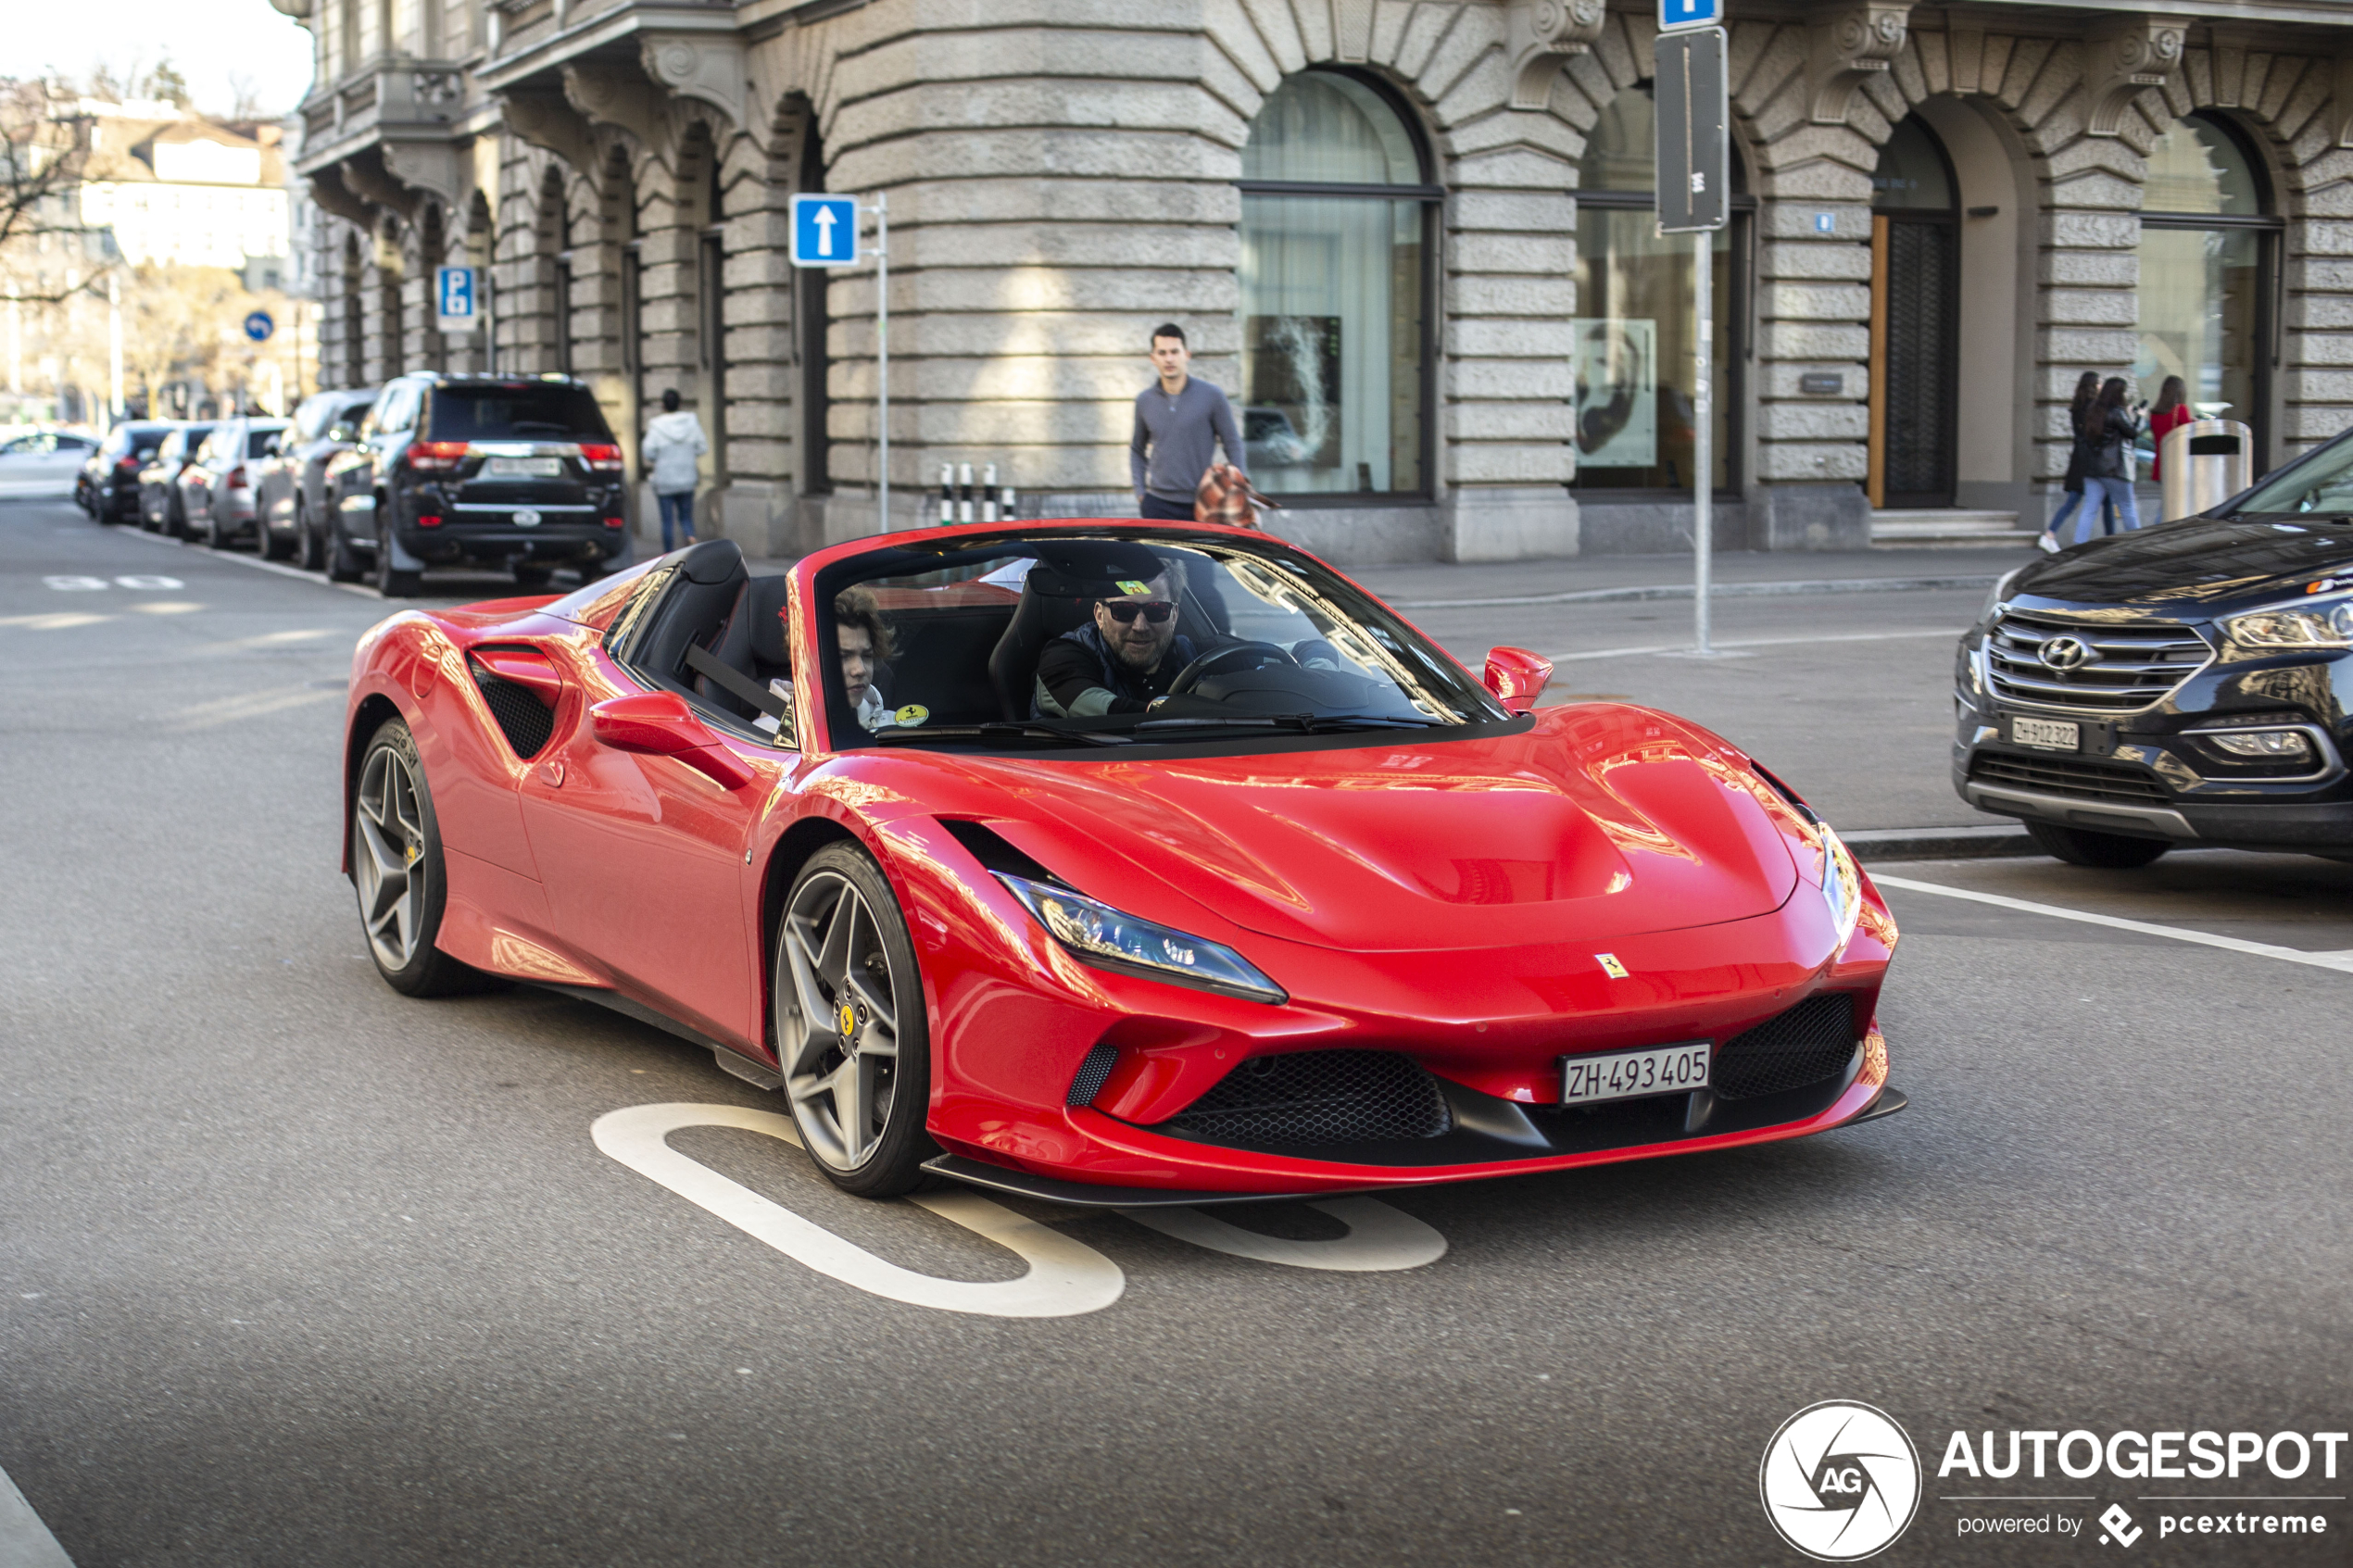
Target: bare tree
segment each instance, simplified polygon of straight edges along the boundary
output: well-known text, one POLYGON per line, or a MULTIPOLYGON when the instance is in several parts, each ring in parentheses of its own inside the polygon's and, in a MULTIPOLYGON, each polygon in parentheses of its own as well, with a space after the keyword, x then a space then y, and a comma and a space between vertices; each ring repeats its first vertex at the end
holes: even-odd
POLYGON ((71 252, 90 253, 93 232, 81 222, 76 209, 79 188, 91 175, 91 121, 79 112, 78 96, 46 82, 0 78, 0 275, 13 298, 24 303, 56 303, 89 287, 110 265, 101 254, 72 257, 71 252), (50 240, 66 239, 69 257, 61 268, 52 268, 50 240))

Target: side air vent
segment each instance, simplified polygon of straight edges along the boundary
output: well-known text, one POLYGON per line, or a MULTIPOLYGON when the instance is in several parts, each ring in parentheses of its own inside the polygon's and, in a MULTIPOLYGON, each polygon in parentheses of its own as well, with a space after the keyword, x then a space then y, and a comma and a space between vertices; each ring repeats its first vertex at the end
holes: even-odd
POLYGON ((1725 1043, 1717 1053, 1712 1077, 1715 1093, 1730 1100, 1780 1093, 1818 1084, 1843 1073, 1854 1055, 1857 1042, 1852 993, 1832 992, 1816 995, 1725 1043))
POLYGON ((552 734, 554 712, 539 696, 521 684, 503 679, 476 665, 472 668, 474 681, 500 730, 518 757, 525 760, 534 757, 547 745, 552 734))
POLYGON ((1326 1050, 1265 1056, 1247 1060, 1161 1129, 1214 1143, 1313 1145, 1424 1138, 1442 1135, 1451 1128, 1451 1115, 1435 1078, 1410 1059, 1389 1051, 1326 1050))
POLYGON ((968 820, 942 818, 939 825, 977 860, 987 871, 1005 872, 1035 881, 1052 882, 1060 880, 1048 870, 983 823, 968 820))
POLYGON ((1118 1060, 1118 1047, 1109 1044, 1099 1044, 1090 1049, 1074 1078, 1068 1091, 1066 1104, 1073 1108, 1088 1106, 1101 1091, 1118 1060))

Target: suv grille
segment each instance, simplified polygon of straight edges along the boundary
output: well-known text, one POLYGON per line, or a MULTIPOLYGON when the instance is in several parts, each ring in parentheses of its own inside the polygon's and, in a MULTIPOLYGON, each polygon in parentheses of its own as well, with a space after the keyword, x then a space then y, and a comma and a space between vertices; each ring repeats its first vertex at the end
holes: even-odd
POLYGON ((1831 992, 1814 996, 1725 1043, 1718 1051, 1711 1074, 1713 1090, 1725 1098, 1738 1099, 1780 1093, 1814 1085, 1841 1073, 1853 1058, 1857 1041, 1852 993, 1831 992))
POLYGON ((1986 637, 1987 677, 1996 696, 2012 702, 2078 711, 2120 713, 2139 710, 2163 698, 2210 660, 2213 650, 2194 629, 2173 622, 2106 623, 2033 612, 2011 611, 1998 620, 1986 637), (2095 657, 2072 669, 2057 669, 2045 663, 2041 650, 2054 638, 2072 636, 2088 646, 2095 657))
POLYGON ((1326 1050, 1256 1057, 1244 1061, 1181 1113, 1162 1125, 1163 1129, 1206 1141, 1312 1145, 1432 1137, 1449 1131, 1452 1117, 1435 1079, 1411 1059, 1386 1051, 1326 1050))
POLYGON ((2008 784, 2061 796, 2118 804, 2166 804, 2167 797, 2154 777, 2142 770, 2124 765, 2058 758, 2044 758, 1980 752, 1972 761, 1969 777, 1971 782, 2008 784))

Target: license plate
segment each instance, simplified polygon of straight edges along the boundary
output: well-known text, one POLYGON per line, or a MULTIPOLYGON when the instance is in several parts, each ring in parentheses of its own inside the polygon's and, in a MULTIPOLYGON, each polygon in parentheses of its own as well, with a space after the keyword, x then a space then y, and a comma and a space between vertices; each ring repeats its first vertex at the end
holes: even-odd
POLYGON ((2013 744, 2029 747, 2073 752, 2081 749, 2082 727, 2078 722, 2045 720, 2020 716, 2011 720, 2011 739, 2013 744))
POLYGON ((563 473, 563 462, 558 458, 492 458, 486 460, 483 472, 489 477, 558 477, 563 473))
POLYGON ((1673 1045, 1562 1059, 1564 1105, 1575 1105, 1655 1095, 1688 1092, 1708 1087, 1713 1047, 1710 1041, 1690 1041, 1673 1045))

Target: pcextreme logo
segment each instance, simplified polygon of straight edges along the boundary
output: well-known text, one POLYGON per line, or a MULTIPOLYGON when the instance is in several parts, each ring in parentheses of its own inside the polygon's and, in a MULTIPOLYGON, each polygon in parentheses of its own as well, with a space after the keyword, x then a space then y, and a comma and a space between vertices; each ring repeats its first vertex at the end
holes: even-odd
POLYGON ((1768 1444, 1760 1468, 1760 1496, 1768 1518, 1788 1545, 1816 1561, 1844 1562, 1870 1557, 1897 1540, 1912 1522, 1922 1496, 1922 1466, 1907 1433, 1875 1406, 1831 1399, 1806 1408, 1785 1421, 1768 1444))

